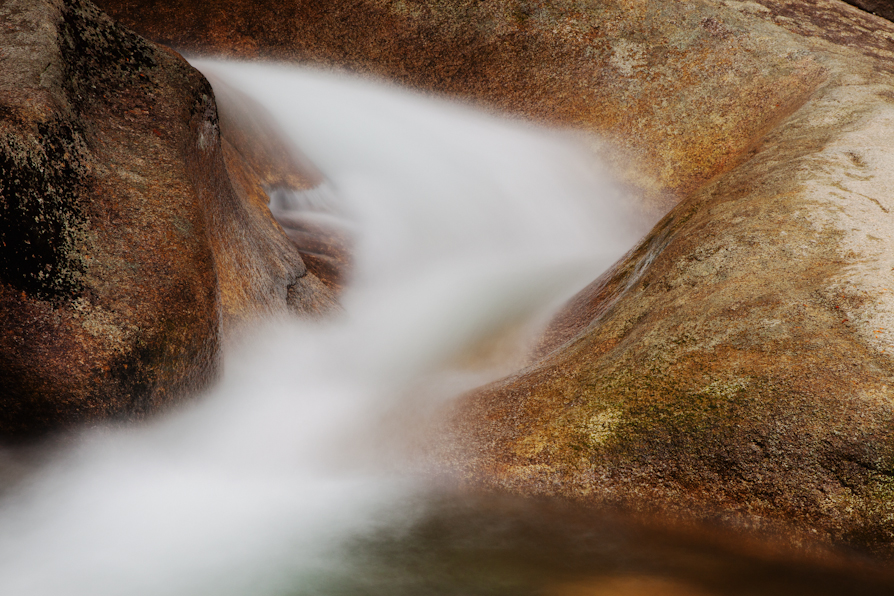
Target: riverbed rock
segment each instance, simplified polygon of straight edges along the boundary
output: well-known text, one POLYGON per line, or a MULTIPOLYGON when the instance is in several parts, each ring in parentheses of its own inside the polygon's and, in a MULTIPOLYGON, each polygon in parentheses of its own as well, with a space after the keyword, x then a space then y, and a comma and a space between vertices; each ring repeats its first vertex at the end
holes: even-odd
MULTIPOLYGON (((219 112, 224 160, 234 189, 241 199, 255 205, 258 213, 268 219, 272 216, 298 251, 308 271, 319 280, 331 294, 337 295, 346 284, 351 269, 353 244, 344 213, 335 194, 330 188, 324 176, 300 150, 282 134, 278 125, 264 107, 247 95, 228 85, 210 71, 205 73, 214 88, 219 112)), ((318 314, 328 313, 332 305, 320 301, 318 314)))
POLYGON ((306 60, 384 76, 416 88, 439 91, 489 107, 600 135, 599 147, 621 179, 643 197, 645 213, 668 213, 636 249, 570 303, 548 329, 530 366, 458 403, 441 457, 466 481, 528 494, 546 494, 769 531, 797 543, 842 543, 887 556, 894 554, 894 242, 894 24, 835 0, 545 2, 497 0, 463 3, 356 0, 335 3, 173 0, 160 11, 144 0, 100 0, 112 12, 151 37, 197 52, 306 60))
POLYGON ((390 0, 352 0, 340 2, 308 2, 300 0, 234 0, 224 3, 207 0, 173 0, 162 5, 141 0, 98 0, 103 7, 121 21, 150 38, 191 53, 298 60, 380 75, 417 89, 445 93, 493 109, 520 114, 553 125, 568 126, 599 134, 599 150, 623 183, 631 186, 654 221, 678 200, 719 173, 746 158, 754 142, 801 103, 822 72, 812 56, 767 43, 774 30, 734 10, 720 15, 707 2, 550 2, 487 0, 476 2, 401 2, 390 0))
POLYGON ((848 3, 861 9, 889 20, 894 21, 894 3, 889 0, 844 0, 848 3))
POLYGON ((810 57, 823 71, 803 104, 755 144, 749 159, 688 196, 620 263, 576 297, 555 320, 542 339, 537 360, 526 369, 467 398, 458 409, 453 430, 462 455, 453 456, 468 479, 523 492, 557 494, 644 511, 657 510, 773 532, 805 544, 815 540, 861 548, 888 557, 894 554, 894 265, 894 158, 893 25, 837 2, 727 3, 717 5, 715 19, 725 22, 730 9, 777 28, 767 44, 810 57))
POLYGON ((233 189, 224 158, 213 91, 207 81, 174 52, 146 40, 119 25, 86 0, 5 0, 0 6, 0 438, 20 438, 91 421, 140 418, 203 388, 214 376, 222 341, 249 318, 288 310, 312 314, 332 303, 331 294, 307 271, 297 251, 260 201, 248 201, 233 189))

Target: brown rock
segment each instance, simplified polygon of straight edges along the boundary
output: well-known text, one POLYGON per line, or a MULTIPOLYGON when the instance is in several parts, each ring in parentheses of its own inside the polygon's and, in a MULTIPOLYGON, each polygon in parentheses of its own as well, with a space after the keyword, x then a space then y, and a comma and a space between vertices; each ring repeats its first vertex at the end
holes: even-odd
POLYGON ((311 60, 384 75, 412 86, 441 91, 523 115, 600 134, 609 160, 655 212, 683 200, 634 251, 572 302, 544 337, 537 360, 515 375, 470 396, 457 407, 448 457, 470 481, 527 493, 555 494, 775 531, 793 541, 840 542, 890 555, 894 552, 894 318, 892 189, 894 185, 894 25, 835 0, 549 2, 496 0, 462 3, 362 0, 323 3, 178 0, 157 13, 141 0, 102 0, 105 7, 150 36, 195 51, 311 60))
POLYGON ((118 19, 147 37, 189 52, 313 61, 382 75, 413 87, 438 91, 561 126, 572 126, 599 134, 607 143, 599 149, 624 181, 638 190, 649 213, 659 216, 690 191, 744 159, 758 137, 796 108, 817 84, 822 70, 811 55, 766 47, 773 29, 736 11, 717 12, 704 2, 654 4, 642 1, 593 4, 584 9, 579 2, 517 2, 490 0, 469 3, 372 1, 322 2, 295 0, 174 0, 161 6, 142 0, 100 0, 100 4, 118 19))
POLYGON ((298 250, 309 272, 318 278, 330 292, 337 294, 345 285, 351 265, 351 240, 347 232, 338 224, 341 218, 327 193, 324 177, 293 143, 283 137, 266 109, 248 96, 229 86, 211 74, 209 78, 214 87, 219 110, 225 160, 233 187, 243 200, 254 204, 269 219, 270 197, 284 198, 284 205, 275 206, 272 215, 298 250), (321 212, 332 217, 319 217, 321 212))
POLYGON ((894 3, 889 0, 843 0, 848 3, 861 9, 889 20, 894 20, 894 3))
POLYGON ((581 294, 558 316, 540 345, 540 359, 516 375, 469 397, 458 411, 454 432, 464 455, 453 455, 469 478, 521 491, 564 495, 643 510, 659 510, 778 532, 799 543, 816 539, 869 549, 889 557, 894 551, 894 397, 892 270, 894 160, 894 82, 889 67, 893 46, 875 43, 894 35, 894 26, 833 2, 787 2, 765 9, 748 4, 731 4, 760 23, 779 22, 782 26, 766 45, 813 56, 823 67, 824 84, 813 91, 804 105, 760 141, 749 160, 695 192, 669 214, 627 258, 581 294))
POLYGON ((299 255, 261 203, 245 201, 231 186, 219 138, 217 112, 210 84, 175 53, 147 41, 120 27, 88 2, 77 0, 8 0, 0 5, 0 360, 0 435, 6 438, 27 436, 88 421, 139 417, 159 409, 206 384, 214 373, 221 340, 246 318, 284 309, 289 301, 298 312, 313 312, 332 298, 305 269, 299 255))

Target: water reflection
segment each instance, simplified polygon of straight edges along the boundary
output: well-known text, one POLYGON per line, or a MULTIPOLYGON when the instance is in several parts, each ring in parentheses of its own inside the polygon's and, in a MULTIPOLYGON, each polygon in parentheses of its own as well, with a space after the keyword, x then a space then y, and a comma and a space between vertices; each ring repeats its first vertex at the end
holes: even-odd
POLYGON ((778 545, 715 528, 671 528, 609 512, 589 510, 564 503, 500 495, 440 495, 419 503, 411 524, 384 523, 382 527, 347 544, 339 555, 345 566, 335 576, 315 586, 295 584, 289 594, 375 595, 514 596, 622 596, 869 595, 894 594, 894 576, 881 565, 845 553, 827 552, 811 555, 791 552, 778 545))

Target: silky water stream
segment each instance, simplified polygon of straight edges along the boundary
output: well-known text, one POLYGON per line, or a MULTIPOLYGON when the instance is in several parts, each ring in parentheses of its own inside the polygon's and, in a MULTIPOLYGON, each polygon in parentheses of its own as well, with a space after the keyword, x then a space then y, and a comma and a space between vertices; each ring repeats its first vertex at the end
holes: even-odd
POLYGON ((643 233, 585 146, 570 136, 484 115, 470 109, 372 83, 279 66, 201 62, 196 64, 260 101, 327 176, 327 186, 313 196, 315 210, 351 228, 356 247, 350 285, 342 296, 344 313, 325 322, 270 321, 227 351, 222 379, 213 390, 179 412, 143 426, 87 432, 26 468, 21 481, 4 492, 0 506, 0 594, 22 596, 303 595, 552 594, 556 595, 882 593, 887 584, 809 562, 786 562, 718 547, 717 543, 626 523, 605 514, 576 511, 558 504, 458 493, 434 477, 415 457, 428 417, 453 396, 507 372, 524 352, 491 355, 479 366, 470 356, 508 336, 510 345, 524 347, 558 305, 620 257, 643 233))

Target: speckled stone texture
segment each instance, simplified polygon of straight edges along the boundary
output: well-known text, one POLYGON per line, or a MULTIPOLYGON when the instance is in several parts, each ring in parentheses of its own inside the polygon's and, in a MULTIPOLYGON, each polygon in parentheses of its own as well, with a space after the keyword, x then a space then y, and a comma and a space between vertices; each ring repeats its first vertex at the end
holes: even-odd
POLYGON ((894 80, 890 72, 893 28, 889 23, 834 2, 718 3, 715 19, 726 22, 728 10, 752 16, 756 30, 772 31, 765 49, 781 48, 820 67, 815 86, 800 106, 754 144, 748 159, 690 194, 621 263, 573 300, 553 323, 541 342, 538 359, 524 370, 467 398, 456 411, 452 458, 467 479, 527 493, 547 493, 774 532, 796 543, 826 542, 864 549, 889 558, 894 548, 894 279, 894 194, 894 80))
POLYGON ((894 0, 845 0, 850 4, 862 9, 873 14, 890 20, 894 20, 894 0))
POLYGON ((746 158, 753 141, 798 105, 815 84, 821 70, 811 57, 767 41, 776 31, 731 10, 722 16, 704 2, 584 2, 565 0, 550 2, 487 0, 476 2, 402 2, 386 0, 350 0, 339 2, 280 0, 176 0, 160 3, 137 0, 100 0, 100 4, 118 19, 148 37, 189 53, 299 60, 376 74, 413 87, 463 97, 485 107, 522 114, 551 124, 574 127, 600 134, 599 150, 623 182, 633 187, 651 215, 663 214, 683 196, 719 172, 746 158))
POLYGON ((101 0, 117 16, 152 37, 191 51, 305 60, 385 76, 410 86, 461 97, 480 105, 594 133, 594 143, 651 214, 670 212, 637 248, 571 302, 545 334, 533 363, 513 376, 470 395, 457 406, 442 456, 468 482, 520 492, 547 494, 770 531, 794 543, 842 543, 889 557, 894 551, 894 237, 894 24, 836 0, 676 1, 670 0, 558 1, 490 0, 459 2, 378 0, 247 2, 101 0))
POLYGON ((291 295, 294 310, 313 313, 333 301, 328 291, 306 270, 297 251, 263 205, 245 201, 233 190, 223 159, 215 102, 210 84, 177 54, 145 40, 118 25, 88 2, 77 0, 5 0, 0 3, 0 438, 9 441, 97 420, 140 418, 204 387, 213 376, 222 340, 249 317, 287 310, 291 295))

